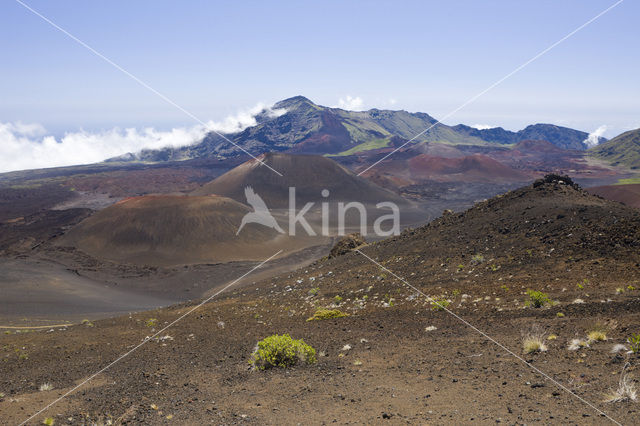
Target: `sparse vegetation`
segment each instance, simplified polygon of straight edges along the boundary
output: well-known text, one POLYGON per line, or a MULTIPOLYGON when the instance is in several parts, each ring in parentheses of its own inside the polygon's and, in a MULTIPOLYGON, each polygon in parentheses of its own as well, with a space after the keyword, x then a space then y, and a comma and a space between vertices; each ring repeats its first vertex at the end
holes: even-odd
POLYGON ((537 327, 533 327, 530 331, 525 334, 522 341, 523 345, 523 353, 528 354, 539 352, 543 352, 547 351, 547 347, 544 342, 545 340, 545 333, 541 329, 537 327))
POLYGON ((638 334, 632 334, 627 340, 627 341, 630 346, 629 350, 633 353, 639 353, 640 351, 640 333, 638 334))
POLYGON ((340 305, 340 304, 343 300, 343 298, 341 296, 337 295, 334 298, 334 302, 336 305, 340 305))
POLYGON ((596 323, 591 329, 587 330, 587 335, 589 342, 606 341, 607 339, 607 328, 604 324, 600 323, 596 323))
POLYGON ((272 335, 258 342, 249 362, 257 369, 263 370, 276 367, 281 368, 286 368, 294 366, 300 363, 312 364, 316 362, 316 352, 314 348, 307 344, 301 339, 294 340, 287 333, 282 335, 272 335))
POLYGON ((46 417, 42 422, 42 424, 49 426, 51 426, 55 424, 55 421, 53 417, 46 417))
POLYGON ((525 306, 532 306, 536 308, 545 307, 543 306, 552 304, 551 300, 547 294, 540 291, 530 289, 525 292, 529 298, 525 302, 525 306))
POLYGON ((619 381, 617 389, 612 389, 609 393, 605 395, 605 402, 611 402, 611 403, 627 401, 637 401, 637 392, 635 384, 629 374, 625 372, 628 365, 627 363, 624 368, 619 381))
POLYGON ((48 383, 44 383, 39 387, 39 391, 43 392, 44 391, 49 391, 53 389, 54 388, 52 384, 48 383))
POLYGON ((583 279, 582 283, 578 283, 577 285, 578 289, 582 290, 586 287, 585 286, 589 284, 589 280, 585 278, 586 279, 583 279))
POLYGON ((83 319, 81 322, 81 324, 86 326, 89 327, 94 327, 94 325, 91 321, 87 319, 83 319))
POLYGON ((387 293, 384 297, 384 303, 385 303, 387 307, 392 307, 394 304, 394 300, 391 296, 391 295, 387 293))
POLYGON ((319 290, 319 288, 318 287, 314 287, 308 291, 308 294, 311 296, 316 296, 318 294, 319 290))
POLYGON ((150 318, 145 321, 145 326, 151 328, 155 327, 157 324, 157 319, 153 318, 150 318))
POLYGON ((307 321, 322 320, 340 318, 349 316, 349 314, 342 311, 338 309, 327 309, 321 308, 317 309, 313 316, 307 319, 307 321))
POLYGON ((589 342, 583 339, 575 338, 570 341, 568 346, 568 350, 573 351, 580 350, 578 349, 584 348, 588 348, 589 346, 589 342))
POLYGON ((476 265, 484 262, 485 259, 483 255, 479 254, 476 254, 471 257, 471 263, 472 265, 476 265))
POLYGON ((442 311, 446 309, 450 306, 450 303, 446 298, 442 297, 435 297, 437 298, 432 298, 431 303, 431 309, 435 311, 442 311))

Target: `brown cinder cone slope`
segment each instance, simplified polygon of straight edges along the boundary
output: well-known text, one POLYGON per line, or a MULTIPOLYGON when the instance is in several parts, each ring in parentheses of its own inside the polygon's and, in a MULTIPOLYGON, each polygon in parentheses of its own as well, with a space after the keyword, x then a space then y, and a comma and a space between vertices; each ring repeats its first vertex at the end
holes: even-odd
POLYGON ((219 262, 233 260, 257 260, 272 255, 277 249, 279 234, 273 229, 257 225, 249 225, 236 237, 236 232, 244 215, 251 210, 246 206, 228 198, 215 196, 191 197, 187 196, 153 195, 125 199, 94 214, 70 230, 58 244, 65 246, 74 246, 95 257, 119 262, 149 265, 175 265, 189 263, 219 262))
POLYGON ((327 201, 356 201, 369 204, 374 204, 384 201, 392 201, 402 205, 408 202, 396 194, 356 175, 331 159, 314 155, 296 155, 280 153, 268 153, 257 157, 284 176, 280 176, 256 160, 250 160, 219 177, 193 192, 193 195, 217 194, 242 202, 246 202, 244 191, 246 186, 251 186, 270 208, 288 208, 289 187, 296 187, 296 200, 299 205, 308 202, 320 202, 325 200, 321 195, 322 190, 327 189, 330 193, 327 201))

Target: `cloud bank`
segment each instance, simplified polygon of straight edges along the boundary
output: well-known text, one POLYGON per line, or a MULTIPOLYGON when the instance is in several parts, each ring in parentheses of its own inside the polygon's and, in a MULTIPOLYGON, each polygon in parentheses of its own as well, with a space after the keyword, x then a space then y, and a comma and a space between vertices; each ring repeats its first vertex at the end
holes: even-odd
POLYGON ((200 125, 176 128, 166 131, 161 131, 151 127, 139 129, 133 128, 116 128, 99 132, 80 131, 67 133, 59 139, 47 133, 46 129, 41 124, 14 122, 0 123, 0 172, 94 163, 131 152, 135 153, 145 149, 156 149, 187 146, 199 142, 210 131, 214 130, 221 133, 234 133, 257 124, 256 116, 261 113, 274 117, 284 114, 286 110, 274 110, 261 103, 250 109, 228 117, 220 122, 209 121, 206 126, 200 125))
POLYGON ((600 141, 599 138, 603 136, 607 129, 607 125, 603 125, 599 127, 594 131, 595 132, 590 133, 588 137, 582 142, 587 145, 588 149, 594 147, 598 145, 600 141))
POLYGON ((344 98, 339 98, 337 107, 345 110, 358 111, 362 110, 363 102, 362 98, 358 97, 347 96, 344 98))
POLYGON ((485 124, 475 124, 470 126, 471 127, 480 130, 485 130, 495 128, 496 126, 489 125, 485 124))

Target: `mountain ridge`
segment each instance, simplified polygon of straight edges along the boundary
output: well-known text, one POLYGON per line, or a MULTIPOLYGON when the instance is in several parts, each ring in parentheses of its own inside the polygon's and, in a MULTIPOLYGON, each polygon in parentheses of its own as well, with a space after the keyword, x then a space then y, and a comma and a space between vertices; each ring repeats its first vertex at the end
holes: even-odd
POLYGON ((182 160, 206 157, 224 158, 249 153, 257 155, 267 152, 285 152, 309 154, 350 155, 360 150, 364 151, 400 146, 411 140, 412 144, 428 142, 458 145, 512 145, 524 140, 545 140, 563 149, 586 150, 585 141, 589 135, 585 132, 555 125, 539 123, 531 125, 517 132, 513 132, 500 127, 481 130, 462 124, 451 126, 441 123, 427 113, 372 108, 366 111, 349 111, 344 109, 319 105, 304 96, 298 95, 275 103, 270 111, 287 110, 282 114, 269 114, 268 108, 256 115, 256 124, 236 133, 227 134, 224 138, 210 131, 199 143, 183 147, 154 150, 144 150, 139 153, 129 153, 109 161, 138 161, 157 162, 182 160))

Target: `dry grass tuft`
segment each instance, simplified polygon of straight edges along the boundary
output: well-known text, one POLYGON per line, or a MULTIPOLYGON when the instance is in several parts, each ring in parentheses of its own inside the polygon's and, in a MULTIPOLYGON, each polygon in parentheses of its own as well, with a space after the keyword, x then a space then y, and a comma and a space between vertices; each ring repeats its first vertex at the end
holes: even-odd
POLYGON ((587 333, 588 340, 592 342, 599 341, 606 341, 607 339, 606 332, 598 330, 592 330, 587 333))
POLYGON ((603 341, 607 341, 607 334, 609 330, 609 326, 605 323, 598 321, 591 328, 587 330, 587 335, 589 343, 594 342, 603 341))
POLYGON ((620 378, 617 389, 612 389, 609 393, 605 394, 605 402, 612 402, 610 403, 629 401, 637 401, 637 390, 634 382, 629 374, 624 373, 623 369, 623 373, 620 378))
POLYGON ((530 331, 523 335, 523 350, 525 354, 529 354, 539 352, 543 352, 547 351, 547 347, 544 342, 545 342, 545 335, 544 331, 537 326, 534 326, 530 331))
POLYGON ((587 348, 589 347, 589 343, 585 340, 576 338, 571 340, 568 346, 568 350, 573 351, 575 351, 582 348, 587 348))

